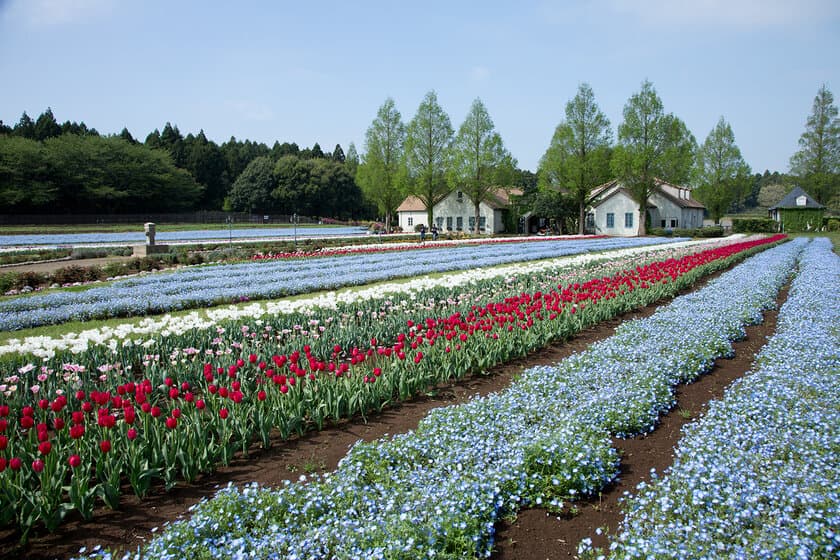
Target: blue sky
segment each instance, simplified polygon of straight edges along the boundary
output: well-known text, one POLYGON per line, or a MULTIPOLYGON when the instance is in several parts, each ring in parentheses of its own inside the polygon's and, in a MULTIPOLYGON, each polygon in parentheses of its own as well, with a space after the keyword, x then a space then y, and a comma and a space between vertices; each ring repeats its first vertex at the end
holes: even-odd
POLYGON ((219 144, 232 136, 264 142, 293 141, 304 147, 317 142, 326 150, 353 142, 363 152, 365 131, 385 99, 392 96, 406 123, 412 118, 424 94, 433 88, 456 130, 476 96, 485 103, 506 145, 523 168, 535 171, 568 102, 581 82, 589 82, 614 131, 622 120, 622 107, 646 78, 653 83, 667 110, 684 120, 700 143, 722 115, 731 124, 744 157, 754 170, 787 170, 818 88, 823 82, 840 97, 840 3, 836 0, 727 0, 457 1, 246 1, 236 2, 148 0, 0 0, 0 119, 13 126, 24 110, 34 119, 49 105, 59 121, 82 121, 104 133, 118 133, 124 125, 138 140, 170 121, 184 133, 202 130, 219 144))

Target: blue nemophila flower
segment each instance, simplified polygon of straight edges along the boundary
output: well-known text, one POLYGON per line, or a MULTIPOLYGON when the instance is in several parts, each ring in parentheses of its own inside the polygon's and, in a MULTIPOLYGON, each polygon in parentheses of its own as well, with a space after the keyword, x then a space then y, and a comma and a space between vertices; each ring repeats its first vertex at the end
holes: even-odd
POLYGON ((840 261, 827 239, 817 239, 806 247, 788 297, 779 314, 777 331, 758 355, 751 373, 729 388, 723 399, 712 403, 703 419, 688 426, 677 450, 675 463, 665 476, 626 503, 627 516, 617 541, 613 543, 611 558, 657 557, 661 555, 697 558, 837 558, 840 554, 840 463, 836 460, 840 433, 840 313, 840 261))
MULTIPOLYGON (((706 372, 714 359, 731 352, 730 340, 770 305, 793 268, 805 242, 794 241, 756 255, 691 296, 678 298, 647 319, 625 323, 613 337, 554 366, 534 368, 504 392, 474 399, 466 404, 432 410, 413 432, 353 446, 334 473, 273 489, 230 487, 196 507, 191 520, 174 523, 142 552, 146 557, 205 556, 232 558, 247 554, 262 558, 464 558, 489 556, 493 547, 494 525, 501 518, 539 500, 559 508, 563 501, 597 491, 617 475, 617 454, 609 445, 609 435, 638 433, 652 429, 660 413, 673 405, 673 387, 706 372)), ((697 500, 718 507, 725 495, 709 483, 697 500)), ((690 503, 670 498, 662 503, 671 511, 692 507, 690 503)), ((718 463, 708 461, 705 476, 713 483, 718 463)), ((714 542, 714 530, 700 536, 714 542)), ((666 551, 658 544, 653 555, 666 551)))

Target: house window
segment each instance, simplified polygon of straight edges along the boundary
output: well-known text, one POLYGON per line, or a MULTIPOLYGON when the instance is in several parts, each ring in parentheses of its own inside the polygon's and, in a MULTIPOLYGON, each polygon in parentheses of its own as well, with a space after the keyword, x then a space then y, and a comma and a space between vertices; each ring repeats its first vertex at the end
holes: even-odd
POLYGON ((615 217, 614 213, 607 213, 606 218, 606 227, 609 228, 613 228, 615 227, 614 222, 615 217))
POLYGON ((470 216, 468 220, 469 222, 469 228, 470 230, 474 230, 475 226, 475 218, 474 216, 470 216))
POLYGON ((803 207, 807 206, 807 198, 804 196, 800 196, 796 198, 796 206, 800 206, 803 207))
POLYGON ((456 196, 457 201, 459 202, 463 202, 463 192, 461 191, 457 191, 456 196))
POLYGON ((678 223, 678 220, 674 218, 673 217, 670 221, 670 227, 672 228, 676 228, 678 223))
POLYGON ((625 228, 632 228, 633 226, 633 213, 625 213, 624 217, 625 219, 625 228))
POLYGON ((448 231, 452 231, 453 227, 453 217, 450 216, 446 218, 446 222, 447 228, 448 231))
POLYGON ((413 226, 413 217, 408 217, 407 220, 407 225, 409 226, 413 226))
POLYGON ((458 231, 462 231, 463 229, 463 217, 459 216, 458 216, 456 220, 456 230, 458 231))
POLYGON ((662 219, 661 222, 661 227, 664 228, 665 228, 667 223, 665 219, 662 219))
POLYGON ((440 216, 439 216, 435 218, 438 229, 441 229, 443 226, 444 218, 440 216))
POLYGON ((479 220, 479 226, 480 230, 484 231, 486 228, 486 218, 485 216, 481 216, 479 220))

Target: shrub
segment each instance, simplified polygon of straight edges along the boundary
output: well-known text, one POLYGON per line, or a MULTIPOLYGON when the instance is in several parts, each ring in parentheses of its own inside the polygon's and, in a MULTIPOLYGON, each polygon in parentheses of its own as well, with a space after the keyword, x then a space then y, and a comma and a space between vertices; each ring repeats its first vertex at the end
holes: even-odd
POLYGON ((826 223, 826 230, 829 231, 840 231, 840 220, 836 219, 828 219, 826 223))
POLYGON ((732 223, 732 229, 734 233, 774 233, 777 228, 776 222, 769 218, 733 218, 732 223))

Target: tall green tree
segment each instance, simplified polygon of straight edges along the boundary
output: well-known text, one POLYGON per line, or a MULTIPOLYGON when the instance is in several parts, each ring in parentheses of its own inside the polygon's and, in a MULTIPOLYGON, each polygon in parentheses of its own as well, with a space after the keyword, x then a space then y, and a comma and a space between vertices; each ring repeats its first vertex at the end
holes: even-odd
POLYGON ((712 219, 717 223, 734 203, 743 202, 748 193, 751 181, 750 168, 745 162, 735 141, 735 137, 731 127, 722 116, 709 134, 698 151, 693 176, 696 187, 694 194, 706 207, 712 219))
POLYGON ((396 108, 393 100, 389 97, 378 110, 377 115, 367 130, 365 138, 365 153, 356 173, 356 180, 367 198, 374 203, 385 218, 386 231, 390 231, 392 217, 405 196, 403 162, 406 138, 406 129, 399 112, 396 108))
POLYGON ((41 141, 59 136, 60 136, 62 132, 61 127, 56 120, 50 107, 48 107, 37 119, 34 126, 34 134, 36 140, 41 141))
POLYGON ((348 149, 344 163, 348 170, 348 171, 355 180, 357 172, 360 162, 358 153, 355 145, 352 141, 348 147, 348 149))
POLYGON ((506 148, 484 104, 477 98, 472 104, 470 110, 458 131, 453 142, 451 152, 451 171, 449 175, 452 187, 461 190, 472 200, 474 207, 474 233, 478 235, 480 224, 480 203, 488 199, 489 195, 497 188, 510 186, 513 178, 516 162, 506 148))
POLYGON ((584 83, 579 86, 576 96, 565 105, 565 119, 556 128, 549 147, 541 159, 538 174, 541 187, 559 187, 568 192, 577 204, 578 210, 578 233, 583 235, 585 224, 585 211, 591 189, 609 179, 612 132, 609 121, 595 101, 594 94, 590 86, 584 83))
POLYGON ((274 162, 268 157, 262 156, 253 159, 235 181, 229 193, 230 204, 234 210, 249 212, 264 212, 273 210, 275 199, 271 196, 276 186, 274 174, 274 162))
POLYGON ((614 151, 611 163, 613 173, 624 183, 639 206, 639 235, 645 235, 648 199, 654 191, 656 178, 676 183, 686 183, 692 168, 696 142, 683 122, 672 114, 664 112, 662 102, 650 81, 644 81, 639 92, 631 96, 623 110, 623 121, 618 130, 619 143, 614 151))
POLYGON ((427 211, 427 218, 429 227, 433 222, 433 207, 444 199, 451 191, 447 182, 448 160, 448 150, 453 138, 453 129, 449 117, 439 104, 435 92, 431 91, 426 94, 408 127, 406 141, 406 167, 409 179, 409 191, 422 201, 427 211))
POLYGON ((840 121, 838 117, 838 109, 834 104, 834 96, 824 83, 814 98, 811 115, 807 118, 805 130, 799 138, 799 150, 790 158, 790 168, 792 173, 798 176, 806 191, 822 204, 826 204, 840 193, 840 131, 840 121))
POLYGON ((13 129, 13 134, 17 136, 29 139, 35 139, 35 124, 25 111, 22 114, 20 119, 13 129))

